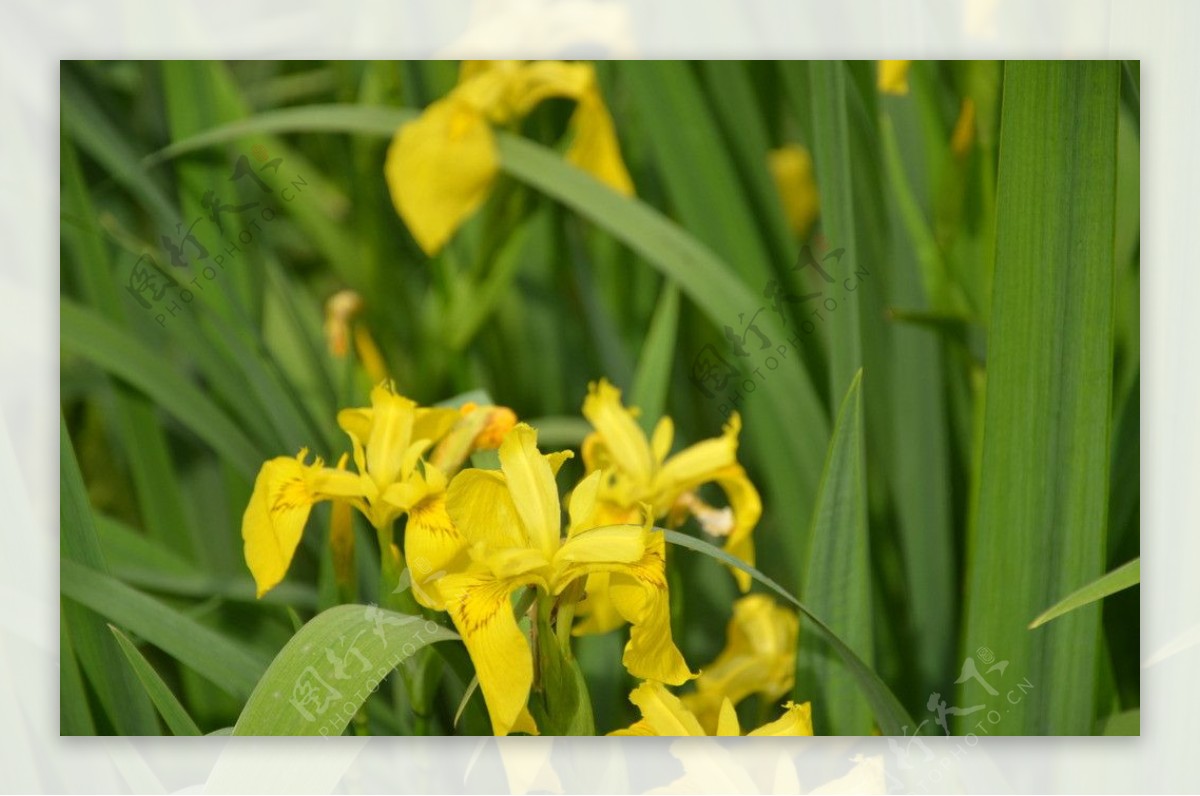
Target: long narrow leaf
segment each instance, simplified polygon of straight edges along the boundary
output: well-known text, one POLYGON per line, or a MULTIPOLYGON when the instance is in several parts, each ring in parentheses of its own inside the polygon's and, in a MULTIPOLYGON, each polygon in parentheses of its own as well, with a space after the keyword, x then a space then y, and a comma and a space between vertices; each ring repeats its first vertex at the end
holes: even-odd
POLYGON ((159 355, 94 312, 64 298, 60 302, 62 344, 66 350, 78 354, 144 392, 165 410, 171 413, 201 439, 207 442, 246 475, 254 474, 264 458, 236 425, 197 388, 176 373, 175 369, 159 355))
POLYGON ((817 614, 776 582, 759 571, 711 544, 675 531, 664 530, 668 542, 700 553, 744 572, 792 605, 814 626, 852 674, 870 706, 880 730, 885 735, 905 735, 915 724, 892 692, 868 664, 863 661, 817 614))
MULTIPOLYGON (((968 573, 969 593, 963 651, 1006 660, 1005 682, 1028 682, 1032 687, 1016 704, 987 679, 999 677, 978 668, 960 679, 959 702, 1006 712, 991 734, 1086 734, 1094 728, 1100 612, 1098 604, 1078 609, 1038 634, 1027 631, 1026 620, 1067 590, 1098 577, 1104 568, 1113 354, 1114 233, 1119 65, 1114 62, 1008 62, 1005 73, 998 182, 997 240, 977 534, 968 573)), ((962 717, 959 726, 964 730, 977 719, 962 717)))
POLYGON ((1029 624, 1029 629, 1037 628, 1076 609, 1100 600, 1110 595, 1139 584, 1140 580, 1140 559, 1135 559, 1109 572, 1072 593, 1041 614, 1029 624))
POLYGON ((113 625, 108 626, 117 640, 131 667, 171 731, 178 736, 197 736, 202 733, 175 696, 157 673, 129 638, 113 625))
MULTIPOLYGON (((233 696, 247 697, 268 663, 218 633, 156 599, 125 585, 109 576, 64 559, 60 572, 62 594, 79 604, 84 605, 163 650, 233 696)), ((123 664, 118 664, 120 671, 127 671, 123 664)))
MULTIPOLYGON (((813 516, 803 595, 806 601, 859 657, 871 660, 874 648, 870 618, 872 594, 868 534, 861 370, 854 377, 842 401, 832 435, 813 516)), ((871 732, 869 706, 858 691, 854 674, 832 658, 824 640, 803 638, 797 652, 796 697, 814 699, 814 724, 821 734, 860 735, 871 732)))

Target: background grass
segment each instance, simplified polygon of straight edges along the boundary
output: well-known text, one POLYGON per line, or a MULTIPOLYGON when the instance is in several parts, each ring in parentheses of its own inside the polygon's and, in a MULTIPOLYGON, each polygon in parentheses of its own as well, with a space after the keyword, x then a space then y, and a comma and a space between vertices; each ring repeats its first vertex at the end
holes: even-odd
MULTIPOLYGON (((64 62, 62 69, 62 733, 208 732, 233 726, 255 683, 302 623, 339 600, 327 545, 328 511, 317 509, 286 583, 259 602, 241 557, 240 520, 259 463, 307 447, 333 461, 348 447, 334 420, 337 408, 365 404, 369 381, 358 362, 331 357, 322 334, 323 301, 345 287, 365 297, 362 316, 401 392, 428 403, 480 389, 542 428, 543 443, 576 447, 588 428, 577 418, 588 381, 608 376, 654 419, 662 411, 675 417, 678 446, 719 434, 729 399, 707 397, 688 376, 707 345, 735 364, 723 330, 754 314, 773 347, 788 347, 775 366, 749 358, 741 457, 763 494, 759 569, 804 601, 873 666, 924 732, 941 732, 929 695, 964 709, 1000 700, 1025 677, 1032 688, 991 734, 1095 733, 1139 707, 1137 589, 1127 590, 1032 631, 1026 625, 1061 598, 1138 555, 1138 70, 1118 64, 914 63, 907 96, 879 95, 872 62, 606 62, 596 67, 638 195, 622 199, 561 161, 569 104, 551 100, 499 139, 503 177, 487 203, 435 260, 423 256, 392 208, 381 166, 392 131, 455 84, 457 64, 438 62, 64 62), (823 212, 806 239, 790 233, 766 164, 769 149, 797 142, 812 151, 823 212), (125 289, 134 264, 148 253, 178 285, 148 311, 125 289), (210 257, 184 270, 169 266, 161 240, 200 218, 193 232, 210 257), (837 307, 813 317, 814 302, 771 311, 765 289, 773 278, 795 295, 821 290, 837 307), (803 244, 821 253, 840 248, 836 292, 795 262, 803 244), (260 206, 212 225, 202 199, 210 189, 225 203, 260 206), (229 175, 242 155, 254 168, 278 157, 278 169, 260 172, 271 193, 229 175), (961 148, 951 143, 965 102, 974 107, 974 133, 961 148), (962 674, 969 658, 998 696, 962 674)), ((453 727, 470 675, 427 655, 424 692, 393 676, 371 699, 352 732, 486 732, 477 694, 453 727), (412 699, 430 702, 428 721, 413 722, 412 699)), ((693 668, 716 657, 736 591, 723 566, 707 556, 671 555, 675 635, 693 668)), ((805 623, 796 698, 813 700, 818 728, 868 733, 871 713, 825 696, 846 693, 843 666, 805 623)), ((577 650, 602 732, 632 720, 618 634, 582 639, 577 650)), ((356 525, 359 600, 378 600, 375 537, 356 525)), ((959 732, 989 714, 960 716, 959 732)), ((758 719, 751 699, 742 723, 758 719)))

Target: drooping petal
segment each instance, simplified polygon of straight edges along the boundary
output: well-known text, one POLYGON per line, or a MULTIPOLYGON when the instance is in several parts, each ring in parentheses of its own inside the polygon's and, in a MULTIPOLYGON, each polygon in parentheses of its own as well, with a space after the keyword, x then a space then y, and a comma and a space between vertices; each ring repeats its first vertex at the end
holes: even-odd
POLYGON ((621 405, 621 392, 606 380, 591 384, 583 405, 583 413, 599 434, 612 461, 636 483, 648 484, 653 470, 652 452, 645 434, 638 424, 632 412, 621 405))
POLYGON ((439 584, 448 611, 470 654, 491 719, 495 736, 503 736, 513 730, 525 711, 533 678, 532 651, 514 616, 509 594, 524 584, 516 581, 498 580, 484 565, 473 565, 467 572, 448 575, 439 584))
POLYGON ((280 457, 265 462, 256 478, 253 492, 243 517, 242 532, 245 559, 255 581, 257 596, 260 597, 280 582, 286 573, 300 540, 312 506, 318 499, 311 487, 311 467, 304 464, 302 458, 307 452, 296 458, 280 457))
POLYGON ((813 736, 813 729, 811 715, 811 704, 807 702, 799 705, 789 701, 785 706, 785 714, 776 720, 748 733, 748 736, 813 736))
POLYGON ((630 639, 624 650, 623 663, 627 670, 636 677, 678 686, 695 676, 690 670, 672 638, 670 622, 670 608, 664 561, 665 543, 661 532, 647 532, 646 550, 641 560, 625 569, 611 573, 608 593, 618 613, 631 624, 630 639))
POLYGON ((431 256, 439 252, 465 220, 481 206, 490 192, 498 172, 498 158, 494 137, 485 114, 455 93, 430 105, 418 119, 401 127, 389 147, 384 170, 395 208, 423 250, 431 256))
MULTIPOLYGON (((726 494, 734 521, 734 526, 724 546, 725 551, 751 566, 755 565, 755 549, 752 533, 762 514, 761 497, 741 466, 735 464, 715 474, 714 479, 726 494)), ((751 576, 743 571, 730 567, 742 593, 748 592, 751 582, 751 576)))
POLYGON ((638 686, 630 695, 630 701, 638 707, 644 721, 656 736, 705 736, 704 732, 696 718, 687 710, 676 696, 672 694, 659 682, 647 681, 638 686))
POLYGON ((414 505, 409 512, 404 537, 405 555, 411 578, 414 596, 422 605, 435 610, 445 610, 445 601, 439 583, 448 573, 464 568, 466 556, 466 543, 453 524, 446 509, 445 493, 437 493, 414 505))
POLYGON ((447 489, 447 510, 455 527, 469 546, 481 543, 491 548, 524 547, 530 545, 522 521, 502 473, 496 471, 471 468, 461 471, 450 483, 447 489))
POLYGON ((581 96, 571 122, 574 138, 566 156, 568 161, 587 172, 622 195, 631 196, 635 193, 633 183, 622 158, 614 123, 593 81, 591 87, 581 96))
POLYGON ((517 511, 521 518, 531 544, 541 550, 548 559, 558 547, 561 528, 561 508, 554 473, 549 462, 536 448, 536 430, 525 424, 518 424, 506 437, 499 450, 500 464, 517 511))

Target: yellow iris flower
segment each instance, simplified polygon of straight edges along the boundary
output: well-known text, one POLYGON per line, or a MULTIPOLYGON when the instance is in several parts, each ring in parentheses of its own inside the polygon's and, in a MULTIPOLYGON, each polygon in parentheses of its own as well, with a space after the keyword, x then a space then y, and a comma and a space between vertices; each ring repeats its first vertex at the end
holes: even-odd
MULTIPOLYGON (((698 719, 679 698, 669 692, 660 682, 644 682, 632 692, 630 699, 639 709, 643 718, 629 727, 608 734, 615 736, 709 736, 698 719)), ((747 736, 812 736, 811 704, 787 702, 783 716, 748 733, 747 736)), ((715 736, 741 736, 741 727, 732 702, 726 698, 721 704, 715 736)))
POLYGON ((798 238, 804 238, 818 215, 820 202, 814 174, 812 158, 807 149, 797 144, 789 144, 769 152, 768 166, 781 200, 789 227, 798 238))
POLYGON ((544 100, 553 97, 567 98, 578 103, 570 124, 574 136, 566 159, 624 195, 631 195, 634 187, 621 157, 613 121, 599 93, 594 70, 590 63, 492 61, 464 63, 458 84, 446 97, 429 105, 419 118, 402 126, 391 143, 385 163, 385 176, 396 208, 422 249, 431 256, 439 251, 464 221, 480 207, 490 193, 499 171, 499 159, 492 127, 514 124, 544 100))
POLYGON ((496 735, 538 731, 526 705, 533 682, 533 653, 515 618, 511 595, 524 587, 535 587, 540 600, 560 598, 560 609, 566 588, 595 571, 610 574, 609 595, 616 611, 632 625, 631 637, 624 651, 623 664, 635 676, 679 684, 693 676, 671 638, 669 601, 664 565, 664 539, 648 524, 601 527, 596 509, 601 473, 590 474, 574 490, 569 501, 566 539, 561 537, 562 519, 555 474, 570 452, 543 455, 536 449, 536 431, 520 423, 506 436, 499 449, 500 470, 465 469, 453 479, 446 494, 449 514, 468 546, 470 561, 438 582, 447 609, 472 658, 496 735))
MULTIPOLYGON (((344 458, 337 468, 326 468, 320 459, 307 465, 307 448, 294 458, 278 457, 263 464, 241 524, 245 555, 260 597, 282 580, 294 556, 313 504, 327 500, 340 501, 359 509, 377 529, 388 529, 401 514, 409 514, 405 540, 406 556, 428 562, 430 574, 445 566, 464 548, 445 511, 446 475, 436 467, 421 463, 422 454, 453 427, 460 416, 456 409, 425 408, 381 385, 371 392, 372 407, 342 410, 337 422, 351 438, 356 472, 346 471, 344 458)), ((418 586, 413 589, 420 601, 430 607, 441 607, 435 593, 427 594, 418 586)))
MULTIPOLYGON (((604 379, 591 385, 582 412, 596 430, 585 439, 581 450, 587 472, 605 471, 596 500, 601 523, 633 522, 643 505, 649 506, 654 519, 666 518, 670 524, 679 524, 687 513, 694 515, 708 534, 726 538, 724 550, 751 565, 755 561, 752 532, 762 513, 760 496, 736 458, 741 422, 737 412, 732 414, 722 436, 702 441, 670 457, 674 425, 669 417, 660 418, 649 440, 636 420, 636 412, 622 405, 620 391, 604 379), (729 500, 729 506, 718 510, 706 504, 695 493, 706 483, 717 483, 729 500)), ((576 633, 599 633, 614 629, 623 622, 608 599, 607 573, 597 573, 589 578, 576 633)), ((736 569, 733 573, 742 591, 748 590, 751 577, 736 569)))
POLYGON ((768 702, 775 703, 792 690, 794 682, 795 654, 799 630, 799 619, 794 611, 780 605, 767 595, 753 594, 740 599, 734 604, 733 615, 727 627, 726 647, 710 665, 703 667, 695 682, 696 690, 682 697, 683 702, 707 731, 714 732, 725 702, 730 702, 735 706, 748 696, 757 693, 768 702))
POLYGON ((909 91, 908 75, 912 62, 911 60, 879 60, 878 65, 878 88, 882 93, 896 95, 907 95, 909 91))

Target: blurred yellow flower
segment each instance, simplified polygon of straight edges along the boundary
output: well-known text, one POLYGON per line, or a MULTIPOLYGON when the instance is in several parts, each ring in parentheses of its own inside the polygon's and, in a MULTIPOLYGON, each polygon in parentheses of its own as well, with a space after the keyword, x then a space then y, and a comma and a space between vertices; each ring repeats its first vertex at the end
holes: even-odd
MULTIPOLYGON (((636 411, 622 406, 620 391, 604 379, 591 385, 582 412, 596 430, 584 440, 582 450, 586 472, 604 471, 596 502, 602 523, 634 522, 643 505, 649 506, 654 519, 666 518, 671 525, 681 524, 686 513, 697 517, 704 531, 713 536, 726 537, 725 551, 750 564, 754 564, 753 530, 761 515, 761 498, 736 458, 741 421, 736 411, 732 414, 722 436, 697 443, 670 457, 674 425, 669 417, 660 418, 650 440, 636 421, 636 411), (717 483, 725 493, 730 505, 721 509, 711 508, 696 495, 696 490, 708 483, 717 483)), ((615 628, 623 622, 608 600, 607 573, 598 573, 589 578, 576 633, 601 633, 615 628)), ((737 569, 733 573, 742 591, 749 589, 750 577, 737 569)))
POLYGON ((352 336, 359 359, 372 382, 377 384, 389 378, 385 361, 367 327, 353 322, 363 307, 363 300, 356 291, 345 289, 335 294, 326 301, 324 328, 327 344, 332 355, 337 358, 345 358, 349 352, 349 341, 352 336))
POLYGON ((912 60, 879 60, 878 65, 878 89, 883 93, 895 95, 907 95, 909 91, 908 74, 912 60))
MULTIPOLYGON (((739 736, 742 732, 733 703, 727 699, 723 701, 719 710, 719 717, 714 733, 706 732, 698 719, 679 698, 669 692, 662 683, 648 681, 641 684, 632 692, 630 699, 640 710, 642 718, 629 727, 609 733, 614 736, 739 736)), ((813 736, 810 703, 796 704, 788 701, 783 715, 778 719, 748 733, 747 736, 813 736)))
POLYGON ((723 702, 729 701, 735 706, 748 696, 757 693, 767 702, 776 702, 791 691, 794 683, 795 655, 799 629, 799 618, 793 610, 783 607, 766 595, 752 594, 739 599, 734 605, 733 614, 727 626, 725 648, 710 665, 703 667, 695 682, 696 690, 682 697, 683 702, 709 733, 715 732, 723 702))
POLYGON ((975 137, 976 115, 975 102, 969 97, 964 97, 961 104, 960 113, 956 121, 951 138, 951 151, 960 158, 968 154, 975 137))
POLYGON ((458 84, 446 97, 429 105, 419 118, 399 128, 386 157, 385 174, 395 207, 422 248, 430 256, 436 254, 460 226, 487 199, 498 172, 498 155, 492 127, 514 124, 546 98, 561 97, 577 102, 570 124, 573 136, 566 159, 624 195, 633 194, 632 182, 621 157, 613 121, 600 95, 592 65, 557 61, 488 61, 464 62, 458 84))
POLYGON ((811 155, 804 147, 797 144, 789 144, 769 152, 768 159, 769 168, 782 202, 787 221, 794 234, 799 238, 804 238, 819 213, 820 200, 815 180, 811 155))
POLYGON ((561 513, 555 474, 570 452, 543 455, 536 449, 536 431, 521 423, 506 436, 499 449, 501 470, 464 469, 449 485, 447 507, 455 526, 467 542, 470 561, 441 579, 439 586, 448 610, 472 658, 496 735, 538 731, 526 705, 533 682, 533 653, 516 620, 510 595, 524 587, 535 587, 542 599, 558 597, 560 610, 565 589, 592 572, 611 573, 610 596, 614 607, 633 626, 622 661, 634 676, 678 684, 693 676, 671 638, 670 611, 664 565, 663 535, 644 524, 600 527, 596 507, 600 473, 585 478, 574 490, 569 501, 566 539, 561 538, 561 513))
MULTIPOLYGON (((456 409, 422 408, 383 384, 371 392, 372 407, 342 410, 338 416, 339 425, 351 437, 356 473, 344 470, 344 457, 338 468, 325 468, 321 459, 306 465, 307 448, 295 458, 279 457, 266 462, 260 470, 242 525, 245 558, 255 580, 259 597, 281 582, 291 562, 313 505, 326 499, 346 502, 361 511, 377 529, 388 528, 402 514, 409 513, 405 542, 407 556, 429 562, 432 572, 445 565, 464 547, 445 512, 446 475, 433 466, 419 464, 422 454, 449 431, 460 416, 456 409)), ((438 602, 414 583, 414 591, 423 604, 438 608, 438 602)))

